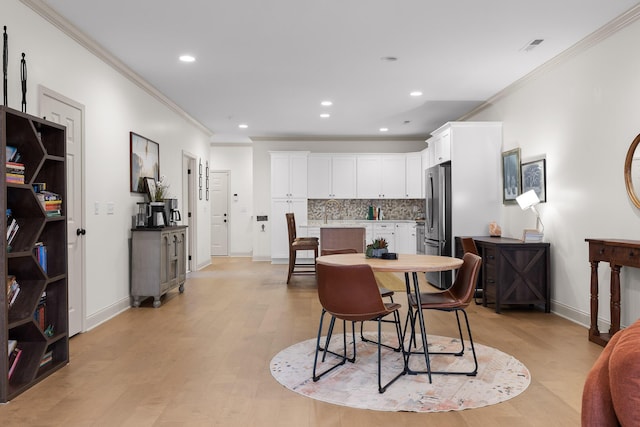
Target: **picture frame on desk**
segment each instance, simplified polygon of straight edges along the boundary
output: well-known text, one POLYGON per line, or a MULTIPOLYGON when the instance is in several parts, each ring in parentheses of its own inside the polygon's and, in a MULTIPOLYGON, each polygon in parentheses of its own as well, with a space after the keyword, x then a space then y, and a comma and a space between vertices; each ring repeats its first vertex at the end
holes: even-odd
POLYGON ((546 202, 546 159, 541 159, 521 164, 522 184, 522 191, 523 193, 533 189, 538 197, 541 203, 546 202))
POLYGON ((130 192, 145 193, 146 189, 143 177, 149 177, 153 178, 155 182, 159 181, 159 144, 134 132, 130 132, 130 192))
POLYGON ((520 167, 521 169, 520 156, 520 148, 516 148, 502 153, 502 165, 503 187, 503 204, 512 204, 516 203, 516 197, 521 194, 521 174, 520 167))

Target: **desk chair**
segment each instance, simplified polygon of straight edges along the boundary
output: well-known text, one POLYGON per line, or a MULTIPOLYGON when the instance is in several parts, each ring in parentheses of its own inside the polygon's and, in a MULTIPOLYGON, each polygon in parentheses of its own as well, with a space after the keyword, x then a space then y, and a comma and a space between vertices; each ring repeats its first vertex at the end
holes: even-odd
MULTIPOLYGON (((396 303, 383 303, 372 268, 366 264, 349 266, 334 266, 319 264, 317 268, 318 288, 318 297, 323 308, 320 320, 313 369, 313 381, 317 381, 325 374, 342 365, 347 361, 346 322, 358 322, 374 320, 378 322, 378 393, 384 393, 389 385, 405 373, 404 369, 383 386, 381 376, 381 321, 384 317, 397 311, 401 306, 396 303), (333 319, 339 319, 343 321, 343 354, 339 355, 339 361, 321 373, 317 373, 318 354, 321 349, 321 341, 323 322, 325 313, 329 313, 333 319)), ((401 331, 399 321, 396 327, 399 342, 401 340, 401 331)), ((327 335, 327 343, 331 336, 327 335)), ((329 345, 325 344, 325 348, 329 345)))
POLYGON ((306 237, 298 238, 296 231, 295 217, 293 213, 286 213, 286 217, 288 230, 289 244, 289 264, 287 282, 285 283, 289 284, 292 274, 315 274, 316 270, 315 260, 318 256, 319 239, 315 237, 306 237), (297 251, 306 251, 309 250, 314 250, 314 260, 313 264, 302 264, 296 263, 296 259, 297 251), (299 267, 299 271, 295 269, 299 267))
MULTIPOLYGON (((423 372, 413 371, 407 368, 408 373, 414 374, 419 373, 427 373, 431 384, 431 374, 459 374, 473 376, 477 375, 478 364, 466 309, 473 298, 476 282, 482 259, 478 256, 470 253, 465 253, 463 257, 463 264, 459 271, 453 284, 449 289, 436 292, 419 293, 420 301, 418 302, 415 294, 409 294, 409 315, 406 321, 411 321, 411 335, 407 352, 411 354, 424 354, 427 367, 427 371, 423 372), (415 326, 418 310, 437 310, 455 312, 461 344, 461 350, 457 352, 430 352, 425 338, 423 352, 411 351, 412 343, 416 348, 415 326), (473 370, 465 372, 441 371, 432 371, 430 367, 430 357, 434 355, 444 355, 463 356, 465 347, 460 321, 459 312, 463 313, 465 320, 475 366, 473 370)), ((407 326, 405 322, 405 331, 407 326)))

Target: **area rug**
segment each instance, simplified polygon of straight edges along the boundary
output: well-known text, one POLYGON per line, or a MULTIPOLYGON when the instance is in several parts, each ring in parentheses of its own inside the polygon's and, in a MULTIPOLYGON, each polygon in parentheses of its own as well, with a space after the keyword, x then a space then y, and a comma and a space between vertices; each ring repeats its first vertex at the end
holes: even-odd
MULTIPOLYGON (((403 375, 382 394, 377 391, 377 345, 363 342, 357 338, 357 359, 355 363, 348 362, 329 373, 316 382, 311 379, 316 339, 311 339, 293 345, 281 351, 271 361, 270 367, 273 377, 286 388, 305 396, 329 403, 356 408, 386 411, 433 412, 454 411, 482 407, 506 401, 524 392, 530 383, 530 373, 524 365, 512 356, 490 347, 475 343, 479 366, 477 376, 471 377, 464 375, 432 375, 433 383, 429 384, 427 375, 403 375)), ((473 365, 470 346, 462 357, 448 356, 431 356, 432 370, 471 370, 473 365)), ((383 384, 402 368, 402 354, 383 348, 382 359, 383 384)), ((461 347, 458 339, 428 335, 430 351, 454 351, 461 347)), ((424 356, 412 356, 411 368, 424 371, 424 356)), ((342 334, 332 337, 330 349, 342 351, 342 334)), ((328 354, 325 364, 319 364, 319 372, 338 359, 328 354)), ((382 340, 393 345, 394 335, 385 335, 382 340)), ((370 335, 366 334, 368 338, 375 338, 377 334, 370 335)))

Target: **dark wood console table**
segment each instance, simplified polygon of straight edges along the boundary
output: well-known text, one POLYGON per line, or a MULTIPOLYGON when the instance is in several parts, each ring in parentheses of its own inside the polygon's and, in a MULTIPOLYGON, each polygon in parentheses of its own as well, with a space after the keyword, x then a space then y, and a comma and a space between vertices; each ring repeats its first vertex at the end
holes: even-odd
MULTIPOLYGON (((502 305, 537 305, 544 304, 545 312, 550 313, 550 243, 525 243, 521 240, 501 237, 473 237, 479 252, 482 258, 481 277, 483 305, 495 304, 495 311, 500 314, 502 305)), ((462 253, 459 238, 456 238, 456 254, 461 257, 462 253)))
POLYGON ((589 340, 604 346, 615 333, 620 330, 620 270, 622 266, 640 268, 640 241, 616 239, 588 239, 584 239, 589 245, 589 260, 591 267, 590 292, 590 319, 589 340), (598 328, 598 293, 599 289, 598 276, 598 265, 600 261, 609 263, 611 269, 610 290, 610 311, 611 323, 608 333, 601 333, 598 328))

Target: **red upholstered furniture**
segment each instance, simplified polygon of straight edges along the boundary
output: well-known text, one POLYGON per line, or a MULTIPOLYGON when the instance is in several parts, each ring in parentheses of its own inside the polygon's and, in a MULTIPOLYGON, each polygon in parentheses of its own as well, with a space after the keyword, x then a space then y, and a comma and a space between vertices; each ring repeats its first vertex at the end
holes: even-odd
POLYGON ((628 327, 614 334, 593 366, 588 375, 584 386, 582 402, 582 426, 604 427, 613 426, 640 426, 640 319, 628 327))

